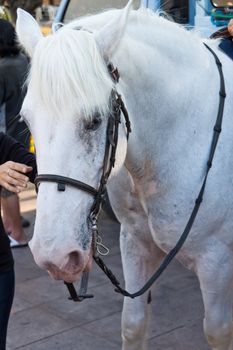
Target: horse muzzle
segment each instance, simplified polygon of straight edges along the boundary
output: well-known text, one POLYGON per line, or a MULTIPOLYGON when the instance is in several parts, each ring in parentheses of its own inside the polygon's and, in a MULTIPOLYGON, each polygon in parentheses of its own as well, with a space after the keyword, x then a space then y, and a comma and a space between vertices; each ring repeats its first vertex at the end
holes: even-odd
MULTIPOLYGON (((58 252, 53 252, 53 254, 47 254, 45 257, 44 254, 40 254, 40 250, 36 249, 30 244, 30 248, 31 248, 34 259, 37 265, 41 268, 48 271, 49 275, 56 280, 63 280, 67 282, 73 282, 77 281, 80 277, 82 272, 90 272, 92 265, 92 248, 88 251, 84 251, 76 249, 76 250, 69 251, 63 254, 59 254, 58 252)), ((44 252, 44 250, 41 251, 44 252)))

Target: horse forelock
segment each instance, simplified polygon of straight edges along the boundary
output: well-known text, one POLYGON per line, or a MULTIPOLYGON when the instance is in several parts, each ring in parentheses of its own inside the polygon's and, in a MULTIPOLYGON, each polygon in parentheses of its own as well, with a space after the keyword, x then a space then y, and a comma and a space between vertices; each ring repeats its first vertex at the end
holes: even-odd
POLYGON ((100 114, 108 113, 110 93, 113 87, 113 82, 109 75, 106 64, 102 58, 96 43, 92 34, 85 31, 78 31, 67 27, 63 27, 55 34, 42 39, 37 46, 32 61, 32 65, 29 77, 29 84, 32 89, 50 115, 60 118, 72 116, 74 112, 81 115, 84 118, 88 118, 97 110, 100 114))

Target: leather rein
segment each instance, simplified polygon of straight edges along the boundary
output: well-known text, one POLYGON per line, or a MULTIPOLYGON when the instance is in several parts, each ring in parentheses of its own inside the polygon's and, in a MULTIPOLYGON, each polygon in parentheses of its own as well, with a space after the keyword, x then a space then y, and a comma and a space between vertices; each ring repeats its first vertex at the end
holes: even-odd
MULTIPOLYGON (((219 105, 216 122, 213 130, 213 134, 209 156, 206 166, 205 176, 193 209, 183 232, 175 246, 166 256, 156 271, 141 289, 134 293, 130 293, 121 287, 119 282, 115 276, 100 257, 100 255, 107 255, 100 251, 99 247, 107 249, 102 243, 98 230, 98 218, 101 207, 106 191, 106 185, 112 169, 115 163, 115 158, 118 140, 118 131, 121 113, 124 115, 128 139, 131 129, 129 117, 126 109, 121 97, 114 89, 111 94, 112 108, 112 112, 109 116, 106 134, 106 143, 103 164, 103 170, 98 189, 78 180, 58 175, 48 174, 41 174, 36 177, 35 182, 37 189, 41 182, 56 182, 58 191, 65 191, 66 185, 72 186, 88 193, 94 197, 94 201, 90 211, 89 219, 91 224, 92 232, 93 258, 97 264, 104 272, 115 287, 115 291, 127 297, 134 298, 140 296, 150 289, 152 285, 158 278, 177 254, 186 240, 194 222, 200 206, 202 202, 208 175, 211 168, 216 148, 221 131, 225 99, 226 97, 224 77, 222 69, 222 65, 217 55, 208 45, 204 44, 214 57, 218 70, 220 78, 219 105)), ((91 298, 94 296, 87 293, 88 273, 84 272, 82 276, 80 291, 77 293, 73 284, 64 282, 68 289, 70 294, 69 299, 79 302, 87 298, 91 298)), ((119 74, 116 68, 109 64, 108 70, 116 85, 119 80, 119 74)))

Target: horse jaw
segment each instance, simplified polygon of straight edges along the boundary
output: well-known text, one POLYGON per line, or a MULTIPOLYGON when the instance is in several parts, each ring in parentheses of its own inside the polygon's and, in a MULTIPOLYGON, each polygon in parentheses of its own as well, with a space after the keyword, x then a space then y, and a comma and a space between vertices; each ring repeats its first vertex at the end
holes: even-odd
POLYGON ((19 41, 30 57, 32 58, 35 47, 40 39, 43 37, 40 28, 38 24, 32 16, 27 12, 19 8, 18 7, 17 12, 16 30, 19 41))
POLYGON ((119 11, 119 15, 114 18, 113 20, 108 23, 95 34, 95 38, 98 45, 105 60, 109 61, 112 57, 120 43, 125 31, 128 21, 129 14, 132 7, 134 1, 130 0, 126 6, 122 11, 119 11))

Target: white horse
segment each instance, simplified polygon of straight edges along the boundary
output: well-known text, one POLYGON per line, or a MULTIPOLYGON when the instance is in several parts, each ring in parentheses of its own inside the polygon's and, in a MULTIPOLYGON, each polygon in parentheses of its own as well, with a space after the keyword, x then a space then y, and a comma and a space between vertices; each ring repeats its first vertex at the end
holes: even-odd
MULTIPOLYGON (((18 14, 17 31, 22 44, 32 57, 32 63, 27 92, 22 111, 35 139, 39 174, 57 174, 77 179, 97 188, 100 180, 105 147, 107 122, 110 111, 109 98, 114 87, 121 94, 128 110, 132 125, 132 132, 127 143, 124 122, 120 126, 115 168, 109 179, 108 190, 112 206, 121 224, 120 242, 126 287, 131 293, 137 291, 152 274, 166 254, 176 243, 186 224, 203 180, 219 102, 219 74, 213 57, 197 35, 146 10, 131 11, 131 0, 124 10, 114 10, 85 18, 59 29, 54 35, 43 38, 38 25, 31 16, 20 10, 18 14), (112 61, 121 74, 119 84, 115 85, 108 72, 106 63, 112 61)), ((217 50, 217 44, 211 43, 222 62, 226 81, 227 93, 222 132, 212 168, 209 175, 203 203, 189 237, 176 258, 198 275, 205 309, 204 331, 211 348, 217 350, 231 350, 232 345, 233 221, 233 131, 232 103, 233 97, 232 66, 230 60, 217 50)), ((91 242, 91 231, 88 225, 88 217, 93 200, 92 196, 68 185, 65 192, 57 191, 57 184, 42 182, 39 189, 35 230, 30 246, 37 264, 48 271, 54 278, 69 281, 77 281, 82 271, 90 270, 92 261, 91 242)), ((147 294, 132 300, 125 297, 122 320, 123 350, 144 350, 148 315, 147 294)))

